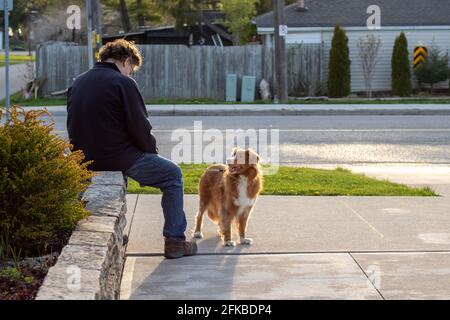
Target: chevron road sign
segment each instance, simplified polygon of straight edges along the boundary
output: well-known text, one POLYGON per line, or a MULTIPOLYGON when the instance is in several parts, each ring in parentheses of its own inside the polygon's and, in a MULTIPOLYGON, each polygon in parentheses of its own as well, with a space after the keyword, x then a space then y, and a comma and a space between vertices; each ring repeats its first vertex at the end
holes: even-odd
POLYGON ((414 61, 413 66, 414 64, 414 69, 416 69, 420 67, 426 60, 427 55, 428 57, 428 51, 427 47, 423 46, 416 46, 414 50, 414 61))

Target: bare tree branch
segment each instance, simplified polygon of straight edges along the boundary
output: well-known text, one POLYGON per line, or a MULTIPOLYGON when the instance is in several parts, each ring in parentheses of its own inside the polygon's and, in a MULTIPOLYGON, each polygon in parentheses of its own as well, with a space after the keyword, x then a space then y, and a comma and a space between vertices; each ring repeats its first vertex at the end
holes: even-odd
POLYGON ((366 93, 368 97, 372 97, 372 82, 376 66, 378 61, 377 57, 381 46, 381 42, 380 38, 370 33, 368 36, 362 37, 358 40, 357 47, 358 47, 365 81, 366 93))

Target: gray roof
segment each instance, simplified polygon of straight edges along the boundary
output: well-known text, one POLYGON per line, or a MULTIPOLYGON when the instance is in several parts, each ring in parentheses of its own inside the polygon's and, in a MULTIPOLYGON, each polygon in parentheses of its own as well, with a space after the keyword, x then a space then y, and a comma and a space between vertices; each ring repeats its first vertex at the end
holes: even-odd
MULTIPOLYGON (((348 27, 361 27, 366 26, 367 19, 370 15, 365 12, 370 5, 378 5, 381 9, 381 26, 450 26, 450 0, 306 0, 307 11, 298 11, 296 3, 285 7, 285 14, 286 24, 290 27, 333 27, 337 24, 348 27)), ((273 28, 274 20, 273 12, 269 12, 254 19, 254 23, 260 28, 269 27, 273 28)))

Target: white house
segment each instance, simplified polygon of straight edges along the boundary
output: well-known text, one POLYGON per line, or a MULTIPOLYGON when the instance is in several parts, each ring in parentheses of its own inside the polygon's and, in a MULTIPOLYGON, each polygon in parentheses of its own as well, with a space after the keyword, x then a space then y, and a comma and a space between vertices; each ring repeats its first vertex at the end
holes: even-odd
MULTIPOLYGON (((324 55, 327 63, 335 24, 339 24, 346 30, 349 41, 350 56, 351 62, 352 92, 360 92, 365 90, 363 74, 357 46, 357 40, 366 35, 372 33, 381 38, 381 47, 378 57, 378 62, 373 80, 373 91, 391 91, 391 59, 395 39, 403 30, 408 40, 411 64, 412 65, 414 48, 419 45, 436 46, 444 52, 450 52, 450 0, 300 0, 296 3, 285 7, 285 19, 289 30, 286 38, 287 44, 304 43, 322 43, 324 47, 324 55)), ((263 36, 265 45, 269 46, 273 45, 274 21, 273 12, 269 12, 254 19, 259 34, 263 36)), ((448 82, 440 84, 440 87, 448 87, 448 82)))

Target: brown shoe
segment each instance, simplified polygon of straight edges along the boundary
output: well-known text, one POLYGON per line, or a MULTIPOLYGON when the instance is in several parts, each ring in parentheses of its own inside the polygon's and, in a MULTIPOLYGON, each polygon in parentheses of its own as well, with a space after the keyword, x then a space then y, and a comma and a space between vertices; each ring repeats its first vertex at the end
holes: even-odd
POLYGON ((197 245, 195 241, 186 241, 175 239, 165 238, 165 245, 164 256, 168 259, 176 259, 180 258, 184 256, 192 256, 196 254, 198 250, 197 245))

